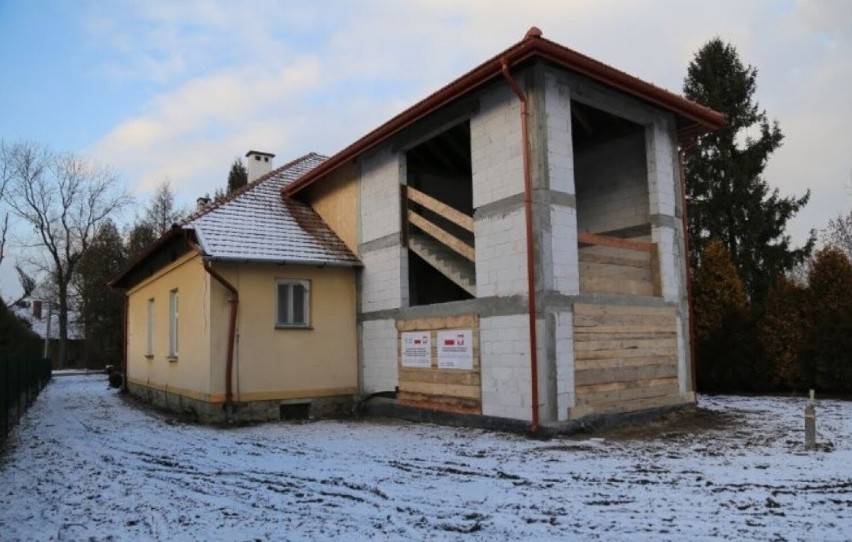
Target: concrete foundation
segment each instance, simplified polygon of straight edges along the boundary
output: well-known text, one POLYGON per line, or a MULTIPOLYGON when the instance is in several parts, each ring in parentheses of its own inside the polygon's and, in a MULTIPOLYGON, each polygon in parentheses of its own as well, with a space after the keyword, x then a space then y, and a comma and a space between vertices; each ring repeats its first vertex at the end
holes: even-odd
POLYGON ((234 403, 233 408, 227 413, 222 403, 214 403, 184 396, 163 390, 148 387, 128 382, 128 391, 135 397, 158 408, 180 415, 205 424, 211 424, 235 422, 260 422, 280 420, 286 417, 287 406, 308 405, 305 409, 299 408, 299 415, 304 412, 308 419, 346 416, 351 415, 355 400, 354 396, 342 396, 280 400, 270 400, 234 403))

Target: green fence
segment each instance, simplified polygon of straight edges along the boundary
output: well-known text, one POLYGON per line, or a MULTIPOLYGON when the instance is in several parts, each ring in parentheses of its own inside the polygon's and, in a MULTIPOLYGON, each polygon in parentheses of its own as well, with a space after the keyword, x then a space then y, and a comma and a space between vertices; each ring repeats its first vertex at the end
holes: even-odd
POLYGON ((11 429, 45 386, 51 378, 51 363, 49 359, 0 359, 0 410, 0 441, 4 441, 11 429))

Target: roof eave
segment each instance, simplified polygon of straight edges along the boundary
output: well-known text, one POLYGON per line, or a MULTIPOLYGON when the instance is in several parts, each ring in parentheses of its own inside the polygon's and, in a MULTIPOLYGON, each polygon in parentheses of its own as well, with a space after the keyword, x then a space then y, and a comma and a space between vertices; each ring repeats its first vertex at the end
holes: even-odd
POLYGON ((692 122, 687 128, 696 127, 691 131, 704 133, 721 128, 725 123, 725 115, 658 87, 542 37, 531 32, 522 40, 404 111, 359 139, 283 189, 284 196, 292 196, 370 148, 447 104, 501 76, 504 61, 511 67, 537 56, 672 112, 692 122))
POLYGON ((174 225, 131 262, 114 278, 107 283, 110 288, 121 291, 128 288, 119 285, 122 280, 154 253, 172 239, 182 233, 193 231, 190 229, 178 225, 174 225))
POLYGON ((230 263, 251 263, 277 265, 299 265, 317 267, 339 267, 344 268, 346 267, 359 268, 364 266, 360 261, 345 261, 339 260, 335 261, 323 260, 313 260, 307 259, 303 260, 285 259, 281 260, 275 259, 248 258, 244 257, 228 256, 217 256, 208 254, 203 257, 204 261, 230 263))

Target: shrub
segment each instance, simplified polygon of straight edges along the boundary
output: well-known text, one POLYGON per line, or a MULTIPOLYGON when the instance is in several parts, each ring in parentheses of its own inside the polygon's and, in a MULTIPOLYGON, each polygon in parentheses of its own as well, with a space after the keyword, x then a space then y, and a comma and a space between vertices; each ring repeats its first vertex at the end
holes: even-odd
POLYGON ((805 354, 806 361, 813 375, 814 384, 823 390, 852 392, 852 265, 841 250, 830 245, 816 254, 808 280, 808 298, 807 309, 809 324, 811 330, 805 354))
POLYGON ((786 278, 782 278, 768 291, 763 314, 758 327, 758 338, 762 354, 767 363, 767 369, 773 373, 778 383, 788 389, 795 390, 803 390, 813 385, 810 373, 805 366, 802 354, 810 333, 810 328, 806 307, 807 289, 786 278))

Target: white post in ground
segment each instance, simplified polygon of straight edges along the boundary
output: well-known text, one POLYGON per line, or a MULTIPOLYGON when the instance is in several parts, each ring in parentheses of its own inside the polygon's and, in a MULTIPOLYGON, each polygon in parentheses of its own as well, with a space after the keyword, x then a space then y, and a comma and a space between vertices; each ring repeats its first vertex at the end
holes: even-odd
POLYGON ((813 388, 810 391, 810 397, 805 410, 805 446, 807 450, 812 450, 816 448, 815 435, 816 437, 816 419, 814 399, 815 394, 813 388))

